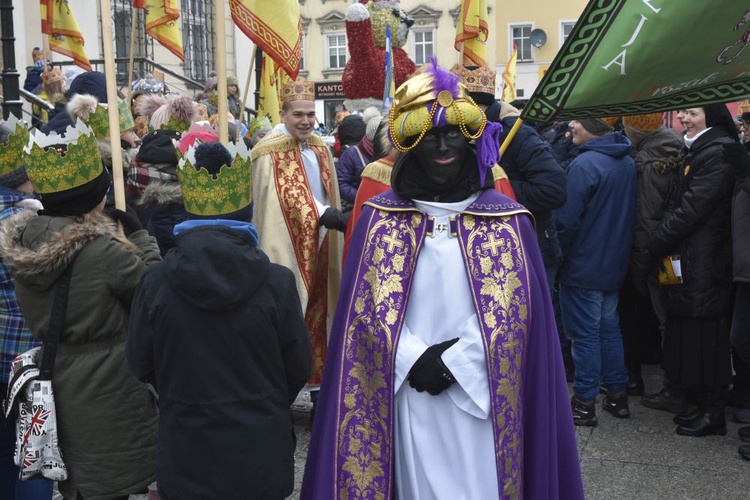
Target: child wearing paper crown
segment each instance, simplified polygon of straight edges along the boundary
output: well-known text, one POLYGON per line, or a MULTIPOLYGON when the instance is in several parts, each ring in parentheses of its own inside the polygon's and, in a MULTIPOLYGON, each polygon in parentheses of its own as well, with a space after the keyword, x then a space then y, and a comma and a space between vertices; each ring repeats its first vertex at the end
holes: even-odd
MULTIPOLYGON (((33 195, 33 188, 22 162, 22 150, 28 141, 29 133, 25 123, 17 121, 11 114, 9 121, 0 122, 0 224, 4 224, 7 219, 14 215, 29 210, 42 210, 42 205, 33 195)), ((13 277, 4 262, 0 261, 0 341, 0 373, 3 377, 0 387, 0 398, 7 394, 8 382, 7 377, 11 370, 11 363, 16 356, 39 345, 39 341, 33 337, 24 320, 15 294, 13 277)), ((11 414, 0 429, 0 498, 9 499, 22 498, 30 500, 51 500, 53 484, 50 480, 21 481, 18 468, 14 462, 14 453, 16 441, 16 414, 11 414)))
POLYGON ((133 294, 146 266, 160 260, 155 240, 143 230, 135 217, 129 213, 116 211, 115 216, 123 225, 126 237, 118 233, 114 221, 101 214, 110 184, 110 176, 103 168, 93 132, 79 120, 75 127, 68 128, 64 137, 34 133, 24 151, 23 160, 35 191, 41 195, 44 208, 40 213, 28 211, 7 219, 0 232, 0 250, 15 279, 16 295, 26 323, 37 339, 44 340, 47 334, 52 306, 60 276, 72 265, 68 301, 52 378, 54 388, 60 449, 68 472, 68 479, 57 484, 64 498, 118 498, 145 491, 155 476, 157 408, 153 397, 145 385, 138 382, 128 370, 125 352, 128 318, 133 294))
POLYGON ((311 350, 293 274, 288 268, 272 263, 258 245, 258 236, 251 222, 250 153, 242 141, 228 148, 217 142, 189 146, 177 169, 189 218, 175 227, 176 245, 165 257, 164 262, 148 268, 134 298, 128 340, 130 367, 140 380, 154 384, 159 394, 160 408, 157 485, 162 499, 214 498, 220 499, 285 498, 293 492, 295 439, 290 406, 311 372, 311 350))

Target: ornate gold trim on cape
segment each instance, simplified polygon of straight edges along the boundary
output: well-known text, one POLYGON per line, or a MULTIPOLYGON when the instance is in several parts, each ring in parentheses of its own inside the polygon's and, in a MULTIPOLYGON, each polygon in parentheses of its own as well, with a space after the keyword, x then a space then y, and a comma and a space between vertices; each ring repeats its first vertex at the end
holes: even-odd
POLYGON ((393 160, 386 157, 369 164, 364 168, 361 174, 361 178, 368 178, 376 181, 382 184, 389 186, 391 185, 391 175, 394 164, 393 160))

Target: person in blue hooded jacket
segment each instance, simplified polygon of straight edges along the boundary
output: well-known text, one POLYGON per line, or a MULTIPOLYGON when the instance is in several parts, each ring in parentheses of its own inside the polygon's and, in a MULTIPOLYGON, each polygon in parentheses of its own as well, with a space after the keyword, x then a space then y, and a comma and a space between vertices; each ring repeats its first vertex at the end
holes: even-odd
POLYGON ((581 153, 569 164, 567 172, 567 203, 554 214, 563 256, 559 277, 561 311, 565 334, 572 342, 572 354, 575 365, 572 406, 575 425, 594 426, 597 422, 595 403, 601 380, 607 392, 601 407, 618 418, 629 417, 629 410, 626 389, 628 380, 617 308, 619 291, 627 273, 633 237, 636 196, 637 171, 630 155, 632 145, 626 137, 612 128, 613 119, 577 119, 570 123, 574 143, 581 153))

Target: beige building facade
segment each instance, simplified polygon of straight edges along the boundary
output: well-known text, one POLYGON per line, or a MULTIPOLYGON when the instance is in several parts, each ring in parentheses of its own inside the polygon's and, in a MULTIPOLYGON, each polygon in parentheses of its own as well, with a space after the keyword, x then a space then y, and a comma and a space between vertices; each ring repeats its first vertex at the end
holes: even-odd
MULTIPOLYGON (((518 47, 518 58, 516 84, 519 99, 526 99, 531 96, 545 70, 552 61, 586 4, 586 0, 526 0, 522 2, 487 0, 490 33, 487 42, 487 62, 500 74, 505 67, 515 40, 518 47)), ((303 35, 303 58, 301 74, 315 83, 318 96, 316 107, 320 121, 330 126, 337 110, 342 109, 344 98, 341 79, 353 41, 347 40, 345 25, 346 10, 356 0, 299 0, 303 35)), ((140 12, 137 27, 135 55, 153 60, 174 72, 202 84, 216 65, 215 0, 180 0, 181 10, 180 26, 186 59, 185 63, 144 34, 144 15, 140 12)), ((460 0, 400 0, 400 7, 414 19, 404 49, 417 66, 426 62, 434 54, 442 66, 449 67, 459 61, 459 55, 454 46, 455 31, 460 9, 460 0)), ((22 85, 25 77, 24 67, 31 65, 31 50, 42 43, 40 11, 38 2, 14 1, 15 52, 22 85)), ((238 76, 242 93, 249 77, 250 82, 247 106, 254 107, 255 76, 250 73, 254 45, 232 23, 227 1, 225 9, 226 64, 228 74, 238 76)), ((90 60, 103 59, 100 2, 93 0, 68 0, 84 35, 86 49, 90 60)), ((132 15, 132 0, 111 0, 113 34, 117 58, 126 58, 129 54, 129 40, 132 15)), ((165 82, 176 91, 194 93, 199 91, 167 73, 165 82)), ((119 87, 127 81, 127 64, 117 65, 119 87)), ((497 77, 496 96, 502 94, 502 78, 497 77)), ((71 60, 57 54, 52 54, 53 61, 66 62, 71 60)), ((144 69, 136 66, 136 74, 144 69)))
MULTIPOLYGON (((518 100, 530 98, 544 73, 551 63, 588 2, 584 0, 526 0, 505 2, 495 12, 493 17, 494 25, 490 27, 497 32, 496 43, 496 66, 498 74, 503 71, 511 54, 514 41, 518 49, 516 84, 518 100)), ((498 77, 498 87, 503 85, 498 77)))

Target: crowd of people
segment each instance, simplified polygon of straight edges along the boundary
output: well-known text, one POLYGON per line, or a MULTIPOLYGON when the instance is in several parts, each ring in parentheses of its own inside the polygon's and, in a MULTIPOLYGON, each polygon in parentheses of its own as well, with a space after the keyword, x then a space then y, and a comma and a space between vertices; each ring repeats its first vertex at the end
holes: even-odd
MULTIPOLYGON (((340 116, 335 148, 318 136, 313 83, 301 78, 281 86, 280 125, 261 117, 245 123, 236 79, 228 79, 229 145, 219 143, 216 79, 209 78, 202 96, 169 95, 163 83, 151 77, 135 82, 132 101, 119 106, 127 210, 115 209, 110 136, 99 132, 99 112, 108 103, 103 73, 82 72, 68 83, 58 69, 32 72, 55 109, 40 110, 33 130, 11 121, 0 123, 0 249, 3 302, 0 306, 0 390, 4 395, 13 358, 45 341, 58 282, 70 272, 69 301, 53 376, 60 448, 69 474, 57 487, 65 499, 120 499, 156 484, 161 498, 284 498, 293 492, 295 435, 290 405, 307 384, 313 403, 311 440, 301 498, 584 498, 573 425, 597 426, 597 406, 617 418, 630 418, 629 398, 640 397, 645 407, 675 413, 676 434, 693 437, 726 434, 726 407, 735 407, 734 419, 750 424, 750 261, 745 257, 750 219, 750 112, 735 120, 723 103, 679 110, 683 133, 665 127, 662 113, 620 117, 582 117, 567 123, 518 125, 520 110, 495 98, 494 72, 486 67, 440 68, 433 60, 398 88, 392 108, 384 115, 375 107, 340 116), (665 372, 661 391, 645 394, 640 365, 657 362, 665 372), (501 157, 498 148, 515 133, 501 157)), ((46 480, 21 482, 14 462, 15 417, 12 413, 0 433, 0 498, 50 499, 53 484, 46 480)), ((740 440, 750 442, 750 426, 740 428, 740 440)), ((750 461, 750 444, 741 445, 738 453, 750 461)))

